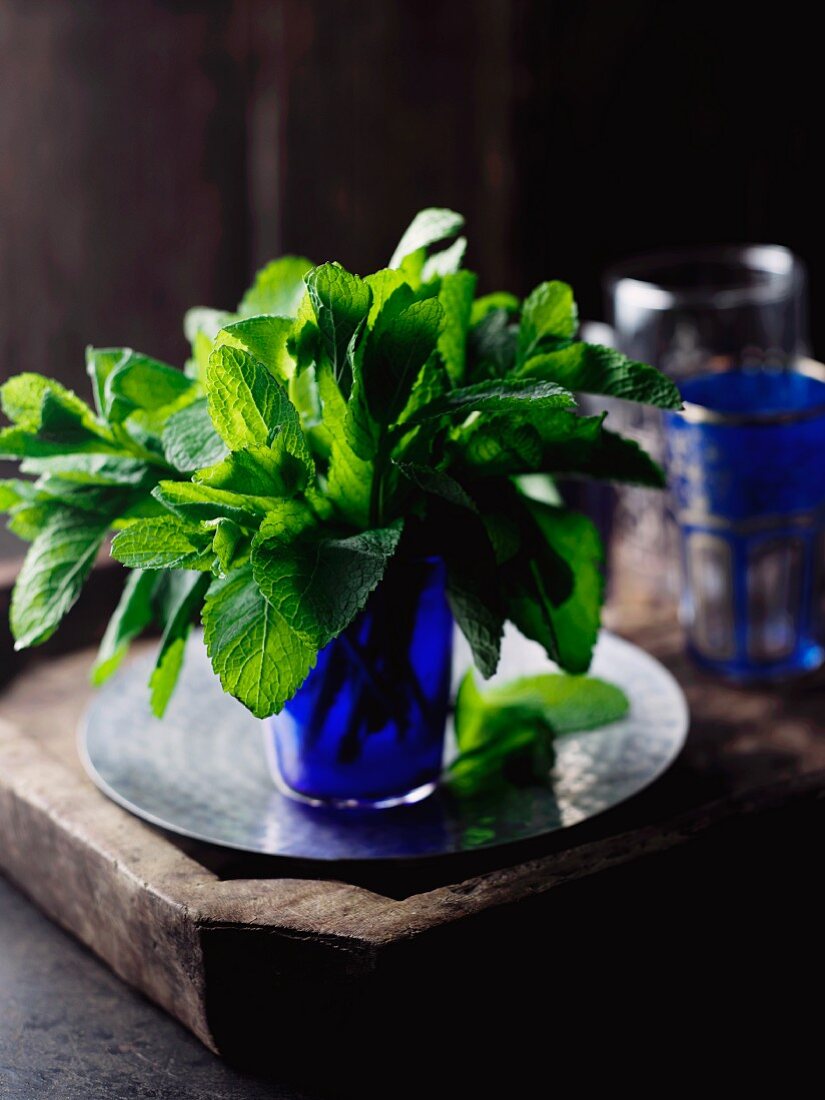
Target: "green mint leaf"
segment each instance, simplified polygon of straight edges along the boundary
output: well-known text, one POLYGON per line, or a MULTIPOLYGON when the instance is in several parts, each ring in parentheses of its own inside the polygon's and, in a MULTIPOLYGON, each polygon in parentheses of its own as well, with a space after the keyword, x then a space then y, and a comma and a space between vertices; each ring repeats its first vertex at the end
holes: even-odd
POLYGON ((487 688, 483 693, 484 706, 496 708, 527 704, 543 709, 545 719, 556 735, 561 736, 596 729, 624 718, 629 713, 629 700, 618 686, 594 677, 553 673, 544 673, 521 678, 487 688))
POLYGON ((467 247, 467 238, 462 236, 445 249, 432 255, 424 262, 421 272, 422 283, 426 283, 455 274, 460 270, 467 247))
POLYGON ((85 514, 62 510, 50 519, 32 542, 16 582, 11 601, 10 620, 16 650, 42 643, 52 635, 62 619, 78 598, 83 584, 93 565, 107 530, 107 523, 85 514))
POLYGON ((397 312, 392 304, 399 299, 400 289, 389 300, 376 321, 375 326, 365 346, 361 370, 367 407, 374 423, 386 425, 393 423, 404 409, 415 381, 423 365, 435 349, 443 318, 443 309, 435 298, 413 303, 397 312))
POLYGON ((464 376, 468 332, 473 299, 477 278, 474 274, 465 271, 443 276, 437 297, 443 311, 443 323, 437 346, 449 376, 454 384, 459 384, 464 376))
POLYGON ((478 482, 474 489, 489 537, 496 550, 501 597, 506 617, 526 636, 540 643, 552 659, 560 661, 555 610, 570 598, 574 590, 576 562, 572 563, 558 551, 539 521, 539 512, 546 506, 526 498, 506 482, 496 480, 483 487, 478 482))
POLYGON ((161 481, 151 494, 172 513, 191 524, 221 518, 228 518, 248 529, 255 529, 259 526, 261 519, 272 507, 277 498, 273 496, 265 496, 237 493, 232 491, 190 482, 161 481))
POLYGON ((524 383, 519 381, 492 380, 453 390, 420 409, 416 414, 404 422, 404 427, 447 416, 468 416, 471 412, 481 411, 501 414, 517 411, 527 402, 534 411, 566 408, 576 404, 573 396, 569 391, 554 383, 524 383))
POLYGON ((4 479, 0 481, 0 513, 8 512, 13 507, 21 503, 25 498, 21 492, 21 487, 27 486, 28 483, 11 479, 4 479))
POLYGON ((122 348, 95 348, 87 345, 86 352, 86 370, 92 384, 93 394, 96 409, 99 416, 104 417, 106 409, 105 404, 105 385, 108 377, 129 352, 122 348))
MULTIPOLYGON (((369 523, 370 498, 374 467, 371 460, 361 458, 352 442, 352 436, 355 430, 348 406, 334 380, 331 369, 325 368, 318 373, 318 388, 323 410, 323 421, 330 438, 330 455, 327 476, 327 497, 342 520, 356 527, 366 527, 369 523)), ((358 393, 352 395, 351 402, 358 400, 358 393)))
POLYGON ((420 249, 425 249, 432 245, 455 235, 464 226, 464 218, 459 214, 444 208, 429 208, 419 212, 404 233, 389 263, 389 268, 399 268, 406 257, 420 249))
POLYGON ((15 457, 36 457, 80 451, 112 451, 116 449, 109 430, 97 420, 92 411, 80 398, 54 381, 31 372, 11 377, 0 389, 0 401, 4 412, 15 425, 0 432, 0 456, 15 457))
POLYGON ((304 277, 314 264, 302 257, 285 256, 271 262, 258 272, 252 286, 245 294, 238 307, 238 313, 243 317, 265 314, 291 318, 295 316, 305 292, 304 277))
POLYGON ((139 520, 129 525, 116 536, 112 544, 111 553, 114 558, 130 568, 144 570, 177 569, 204 571, 211 568, 214 556, 212 551, 213 531, 207 527, 183 523, 179 518, 168 516, 139 520))
POLYGON ((170 590, 167 616, 156 665, 149 682, 151 707, 157 718, 162 717, 176 686, 183 663, 186 645, 193 619, 201 607, 210 583, 210 575, 183 573, 171 576, 168 580, 170 590))
POLYGON ((257 445, 268 446, 276 434, 282 435, 291 453, 304 457, 311 462, 298 415, 285 390, 261 363, 241 349, 222 346, 215 349, 211 356, 207 373, 207 388, 210 414, 215 428, 230 450, 237 451, 257 445))
POLYGON ((266 540, 273 540, 281 542, 288 542, 298 538, 301 534, 315 526, 318 518, 307 502, 299 499, 291 500, 282 499, 274 502, 272 507, 265 517, 258 530, 255 540, 256 544, 266 540))
POLYGON ((335 263, 328 263, 312 270, 306 277, 306 284, 325 351, 331 364, 334 378, 345 394, 349 393, 352 380, 352 372, 349 355, 351 342, 363 326, 369 313, 372 301, 372 293, 368 284, 335 263))
POLYGON ((29 432, 17 427, 0 430, 0 458, 11 459, 31 457, 35 458, 82 453, 98 453, 117 454, 120 448, 97 435, 83 432, 71 435, 60 440, 42 437, 40 434, 29 432))
POLYGON ((214 429, 206 398, 200 398, 170 416, 163 430, 162 443, 165 461, 172 467, 184 473, 191 473, 203 467, 211 466, 220 461, 227 453, 223 441, 214 429))
POLYGON ((523 364, 532 356, 546 347, 553 348, 559 344, 573 339, 578 328, 578 313, 572 290, 568 284, 557 281, 541 283, 523 303, 518 339, 517 358, 519 364, 523 364))
POLYGON ((253 545, 252 567, 255 580, 266 599, 292 630, 316 649, 322 648, 354 619, 382 578, 400 538, 402 524, 399 520, 393 527, 368 531, 343 539, 307 535, 291 541, 258 538, 253 545))
POLYGON ((37 374, 27 372, 9 378, 0 388, 0 401, 4 414, 19 427, 29 431, 37 432, 42 428, 45 402, 49 399, 54 403, 50 411, 53 417, 62 413, 68 426, 94 427, 95 423, 91 410, 81 399, 58 383, 37 374))
MULTIPOLYGON (((544 443, 541 456, 533 469, 554 473, 661 488, 665 485, 664 470, 634 441, 602 428, 594 438, 588 440, 585 429, 580 433, 572 433, 565 439, 549 440, 544 443)), ((601 421, 601 417, 579 419, 587 421, 601 421)), ((510 472, 518 472, 513 467, 510 472)))
POLYGON ((511 321, 509 314, 503 309, 492 309, 484 317, 469 333, 467 352, 470 365, 467 371, 468 377, 474 381, 480 381, 486 378, 503 378, 511 374, 515 366, 518 329, 511 321))
POLYGON ((547 544, 569 566, 573 580, 572 593, 550 612, 555 634, 556 658, 563 669, 572 673, 583 673, 589 668, 600 625, 600 614, 604 591, 603 560, 603 548, 597 530, 588 518, 578 513, 534 502, 528 502, 527 507, 538 525, 547 544))
POLYGON ((451 459, 462 473, 485 477, 506 476, 538 472, 569 472, 575 462, 586 465, 591 462, 594 449, 599 446, 603 417, 582 417, 568 410, 546 410, 527 404, 505 416, 491 415, 453 433, 450 446, 451 459))
POLYGON ((153 598, 158 582, 158 574, 135 570, 129 573, 118 605, 109 622, 98 652, 91 674, 91 681, 94 686, 100 686, 117 670, 127 653, 131 642, 149 626, 153 619, 153 598))
POLYGON ((507 292, 495 292, 475 299, 472 308, 470 322, 472 327, 476 326, 487 317, 490 312, 497 311, 502 311, 507 315, 515 315, 520 311, 521 303, 517 297, 507 292))
POLYGON ((136 488, 152 487, 157 479, 157 472, 141 460, 106 454, 90 454, 59 455, 25 459, 21 464, 21 471, 28 474, 45 475, 60 481, 81 485, 102 486, 126 486, 136 488))
POLYGON ((107 374, 103 388, 103 401, 106 418, 112 423, 121 423, 134 412, 158 410, 186 398, 193 399, 197 396, 198 390, 196 383, 182 372, 157 360, 124 348, 123 356, 116 366, 107 374))
POLYGON ((364 281, 371 291, 372 297, 372 302, 367 319, 367 327, 372 329, 377 318, 390 298, 402 287, 408 288, 401 294, 408 294, 404 304, 411 304, 415 297, 403 273, 394 269, 386 268, 365 277, 364 281))
POLYGON ((237 315, 227 311, 204 307, 195 307, 188 310, 184 316, 183 328, 185 337, 193 348, 199 334, 205 336, 211 345, 222 329, 237 319, 237 315))
POLYGON ((263 718, 279 711, 298 689, 316 662, 317 649, 295 632, 264 597, 254 580, 251 565, 246 565, 224 577, 213 581, 204 602, 203 621, 208 654, 224 689, 245 705, 256 717, 263 718))
POLYGON ((203 307, 197 307, 188 311, 184 317, 184 333, 191 347, 192 357, 185 366, 185 373, 205 386, 206 372, 211 351, 220 330, 238 319, 235 313, 203 307))
POLYGON ((290 318, 274 316, 255 316, 232 323, 223 328, 214 341, 214 347, 227 346, 239 348, 247 352, 267 369, 277 380, 286 385, 294 372, 295 364, 288 348, 288 341, 293 332, 294 323, 290 318))
POLYGON ((291 454, 287 448, 284 437, 276 436, 271 446, 255 446, 231 453, 219 463, 197 472, 193 479, 195 483, 240 494, 259 497, 292 496, 306 488, 309 477, 309 472, 306 461, 291 454))
POLYGON ((494 674, 499 662, 504 623, 503 612, 499 604, 494 574, 489 578, 494 584, 484 584, 481 572, 472 568, 467 562, 457 559, 449 564, 447 595, 448 602, 456 623, 470 646, 475 664, 485 679, 494 674))
POLYGON ((248 560, 250 548, 249 540, 242 528, 231 520, 221 519, 214 523, 213 550, 215 554, 220 577, 225 576, 232 570, 248 560))
POLYGON ((598 728, 625 717, 629 706, 627 699, 618 687, 595 678, 549 674, 531 677, 479 691, 471 669, 462 681, 457 698, 455 724, 460 753, 450 767, 450 785, 459 796, 473 796, 496 784, 512 779, 523 783, 524 779, 545 782, 553 757, 553 741, 556 736, 598 728))
POLYGON ((521 376, 555 381, 575 391, 606 395, 669 409, 681 408, 681 396, 674 383, 654 367, 631 360, 612 348, 582 343, 575 344, 546 353, 533 356, 524 361, 520 371, 521 376))
POLYGON ((460 483, 445 470, 420 464, 395 460, 394 464, 406 479, 426 493, 433 495, 458 508, 464 508, 472 512, 477 512, 475 503, 460 483))

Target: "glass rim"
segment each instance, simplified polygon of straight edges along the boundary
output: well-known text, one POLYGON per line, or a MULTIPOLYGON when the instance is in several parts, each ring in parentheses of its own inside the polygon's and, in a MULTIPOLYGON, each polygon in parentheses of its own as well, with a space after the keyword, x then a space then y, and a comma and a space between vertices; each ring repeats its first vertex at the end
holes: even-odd
MULTIPOLYGON (((681 410, 670 410, 670 414, 691 423, 712 424, 727 426, 763 426, 779 424, 790 424, 825 416, 825 401, 805 409, 760 413, 726 413, 689 401, 684 401, 681 410)), ((787 373, 799 373, 825 384, 825 364, 809 358, 800 358, 787 373)))
POLYGON ((712 304, 716 309, 775 302, 794 295, 804 285, 805 267, 800 258, 784 245, 749 243, 745 244, 677 247, 652 251, 627 258, 608 267, 604 276, 604 288, 615 297, 620 293, 638 306, 653 310, 666 310, 681 306, 712 304), (732 271, 739 269, 742 275, 741 284, 693 286, 668 285, 664 277, 667 270, 675 267, 709 262, 728 265, 732 271), (764 281, 758 284, 747 279, 755 274, 764 275, 764 281))

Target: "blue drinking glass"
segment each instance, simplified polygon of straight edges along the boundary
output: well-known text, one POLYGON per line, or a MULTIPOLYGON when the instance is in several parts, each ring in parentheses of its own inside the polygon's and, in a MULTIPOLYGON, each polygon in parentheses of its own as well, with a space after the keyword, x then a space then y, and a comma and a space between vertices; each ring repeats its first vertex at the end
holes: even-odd
POLYGON ((685 409, 666 415, 666 461, 674 511, 681 533, 683 580, 681 611, 692 657, 708 669, 743 682, 799 675, 819 666, 825 660, 823 618, 825 587, 825 367, 804 360, 797 370, 744 369, 692 378, 681 385, 685 409))
POLYGON ((345 631, 323 649, 305 683, 280 714, 265 720, 269 761, 276 783, 286 794, 312 804, 352 808, 385 807, 418 801, 433 790, 441 774, 452 661, 453 620, 445 596, 445 566, 439 558, 421 558, 393 561, 362 612, 345 631))

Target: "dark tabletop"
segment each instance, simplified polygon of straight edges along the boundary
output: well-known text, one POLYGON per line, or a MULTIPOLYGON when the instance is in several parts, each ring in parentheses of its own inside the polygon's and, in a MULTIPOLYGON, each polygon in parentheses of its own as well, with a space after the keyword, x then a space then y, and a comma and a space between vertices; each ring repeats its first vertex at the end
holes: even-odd
POLYGON ((190 1033, 119 980, 78 943, 53 924, 4 879, 0 878, 0 1096, 5 1100, 187 1100, 210 1098, 233 1100, 315 1100, 318 1095, 241 1074, 210 1053, 190 1033))

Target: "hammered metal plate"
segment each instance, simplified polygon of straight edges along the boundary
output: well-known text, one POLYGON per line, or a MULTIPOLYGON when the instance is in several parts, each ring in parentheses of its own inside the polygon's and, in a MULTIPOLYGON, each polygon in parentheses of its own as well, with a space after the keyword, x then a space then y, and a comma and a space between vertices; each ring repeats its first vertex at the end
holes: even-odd
MULTIPOLYGON (((655 780, 680 752, 688 729, 688 711, 677 681, 653 658, 627 641, 602 633, 591 673, 620 685, 630 698, 630 716, 599 730, 560 738, 547 785, 511 786, 471 799, 459 799, 446 789, 413 806, 369 812, 319 810, 290 800, 274 788, 266 763, 260 723, 222 690, 209 665, 200 636, 190 639, 180 685, 163 721, 154 720, 149 710, 147 684, 153 658, 145 655, 126 666, 95 696, 80 729, 80 752, 91 779, 111 798, 146 821, 180 834, 243 851, 318 860, 371 860, 437 856, 507 844, 575 825, 629 798, 655 780)), ((500 670, 493 682, 552 668, 542 650, 513 632, 506 633, 500 670)), ((456 681, 470 662, 465 643, 458 639, 455 665, 456 681)))

